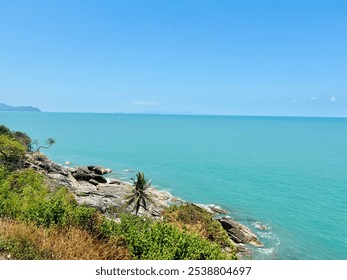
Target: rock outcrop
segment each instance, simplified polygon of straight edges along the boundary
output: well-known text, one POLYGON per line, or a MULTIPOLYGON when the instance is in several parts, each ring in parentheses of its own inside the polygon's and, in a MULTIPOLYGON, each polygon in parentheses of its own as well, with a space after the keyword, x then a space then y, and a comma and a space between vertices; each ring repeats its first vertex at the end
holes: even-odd
MULTIPOLYGON (((27 155, 25 166, 34 169, 45 176, 47 184, 53 188, 63 186, 67 187, 69 191, 73 193, 77 202, 84 205, 95 208, 106 214, 111 214, 114 209, 120 208, 124 207, 126 199, 132 192, 133 188, 132 184, 114 179, 108 179, 102 176, 113 171, 112 170, 101 166, 88 166, 64 167, 55 163, 49 159, 42 153, 37 152, 27 155)), ((152 198, 155 204, 151 204, 146 212, 141 208, 138 215, 149 215, 153 217, 158 218, 161 211, 171 203, 172 196, 168 193, 160 191, 151 187, 148 191, 152 198)), ((131 211, 133 209, 129 206, 127 210, 131 211)))
MULTIPOLYGON (((123 208, 128 196, 132 193, 133 185, 129 183, 115 179, 109 179, 102 176, 113 171, 101 166, 90 166, 64 167, 53 162, 40 152, 30 154, 27 154, 26 159, 25 166, 34 169, 45 176, 47 184, 53 188, 64 186, 68 188, 69 191, 74 194, 76 201, 80 204, 95 208, 109 217, 114 218, 113 213, 115 209, 123 208)), ((239 258, 251 258, 251 251, 243 244, 248 244, 259 247, 263 245, 252 231, 247 227, 229 218, 224 217, 217 219, 239 249, 239 258)), ((148 211, 145 211, 141 208, 138 214, 153 217, 151 218, 160 219, 160 213, 167 207, 172 204, 183 203, 180 199, 172 196, 167 192, 160 191, 151 187, 148 191, 154 203, 148 206, 148 211)), ((220 208, 213 205, 208 206, 200 205, 196 205, 205 209, 213 215, 227 214, 228 212, 220 208)), ((131 213, 132 207, 128 206, 127 210, 131 213)))
POLYGON ((262 247, 263 245, 259 240, 255 234, 247 227, 234 220, 229 218, 224 217, 222 218, 217 220, 221 223, 222 227, 226 230, 229 236, 235 243, 250 244, 257 247, 262 247))

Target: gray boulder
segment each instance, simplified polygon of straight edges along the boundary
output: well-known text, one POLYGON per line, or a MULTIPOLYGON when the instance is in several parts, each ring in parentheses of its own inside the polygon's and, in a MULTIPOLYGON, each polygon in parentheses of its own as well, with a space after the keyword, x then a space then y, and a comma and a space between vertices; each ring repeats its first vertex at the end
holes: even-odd
POLYGON ((88 181, 93 178, 92 177, 91 173, 87 167, 76 167, 74 172, 72 172, 73 177, 79 181, 88 181))
POLYGON ((107 179, 104 177, 100 175, 91 175, 91 179, 92 179, 98 182, 99 183, 107 183, 107 179))
POLYGON ((113 172, 112 171, 112 170, 108 168, 104 168, 103 166, 88 166, 88 170, 98 175, 103 175, 109 173, 113 172))

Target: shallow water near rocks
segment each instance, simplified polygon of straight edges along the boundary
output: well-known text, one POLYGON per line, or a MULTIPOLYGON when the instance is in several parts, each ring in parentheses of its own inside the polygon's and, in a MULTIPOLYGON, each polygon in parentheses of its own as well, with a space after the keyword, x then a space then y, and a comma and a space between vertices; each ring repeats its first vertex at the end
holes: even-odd
POLYGON ((57 113, 0 112, 0 122, 15 130, 26 131, 33 139, 37 139, 42 143, 49 137, 53 137, 57 143, 48 150, 41 150, 53 160, 62 164, 69 160, 73 165, 102 165, 113 169, 117 178, 129 181, 139 171, 143 171, 157 188, 165 190, 182 199, 198 203, 218 205, 230 211, 230 216, 246 225, 256 233, 264 244, 264 248, 254 248, 254 259, 347 259, 347 118, 309 118, 197 116, 145 115, 57 113))

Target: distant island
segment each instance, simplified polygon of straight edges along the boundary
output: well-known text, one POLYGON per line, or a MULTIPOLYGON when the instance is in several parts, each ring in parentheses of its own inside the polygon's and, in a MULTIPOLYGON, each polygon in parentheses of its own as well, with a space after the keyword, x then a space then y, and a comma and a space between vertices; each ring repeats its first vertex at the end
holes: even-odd
POLYGON ((36 112, 40 112, 42 111, 38 108, 30 106, 12 106, 2 103, 0 103, 0 111, 23 111, 36 112))

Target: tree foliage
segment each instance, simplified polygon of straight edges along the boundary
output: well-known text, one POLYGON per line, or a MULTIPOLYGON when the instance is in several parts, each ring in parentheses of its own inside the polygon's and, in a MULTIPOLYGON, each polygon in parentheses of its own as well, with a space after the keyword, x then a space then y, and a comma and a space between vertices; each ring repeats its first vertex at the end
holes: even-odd
POLYGON ((10 170, 13 170, 21 166, 21 165, 23 161, 26 149, 25 148, 18 140, 12 138, 12 137, 2 134, 4 135, 0 135, 0 164, 4 166, 10 170))
POLYGON ((4 125, 0 125, 0 135, 4 135, 11 136, 12 133, 11 132, 9 128, 8 128, 4 125))
POLYGON ((19 131, 12 131, 4 125, 0 125, 0 135, 8 136, 9 137, 13 139, 15 139, 25 147, 26 151, 30 152, 32 149, 32 140, 26 133, 19 131))
POLYGON ((43 148, 45 149, 49 149, 50 147, 56 143, 56 140, 52 138, 49 138, 45 141, 46 145, 46 146, 41 145, 40 147, 39 144, 38 140, 35 140, 31 143, 35 145, 36 145, 36 151, 38 151, 43 148))
POLYGON ((14 138, 18 141, 25 147, 28 152, 32 151, 32 140, 26 133, 19 131, 13 131, 12 134, 14 138))

